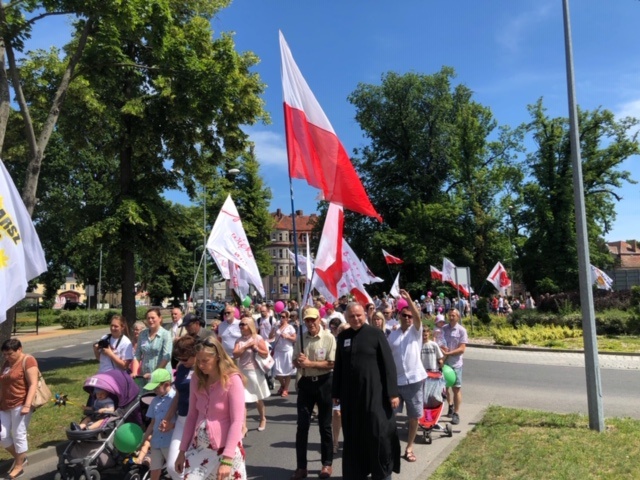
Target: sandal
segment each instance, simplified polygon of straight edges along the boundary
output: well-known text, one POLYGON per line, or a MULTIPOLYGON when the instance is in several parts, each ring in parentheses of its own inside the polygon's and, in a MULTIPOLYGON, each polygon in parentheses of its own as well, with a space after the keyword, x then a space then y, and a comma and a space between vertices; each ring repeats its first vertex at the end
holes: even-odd
POLYGON ((283 390, 281 394, 282 397, 286 397, 288 396, 288 392, 287 390, 283 390))
POLYGON ((413 451, 405 451, 405 455, 403 457, 405 460, 411 463, 416 462, 417 459, 416 458, 413 451))

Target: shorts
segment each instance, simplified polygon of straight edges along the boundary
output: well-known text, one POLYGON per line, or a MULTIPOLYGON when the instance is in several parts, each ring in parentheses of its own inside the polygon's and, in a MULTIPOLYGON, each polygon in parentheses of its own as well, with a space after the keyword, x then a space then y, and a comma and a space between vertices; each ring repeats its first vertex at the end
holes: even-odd
POLYGON ((456 374, 456 380, 452 387, 455 387, 460 388, 462 385, 462 366, 461 366, 457 368, 452 367, 454 371, 456 374))
POLYGON ((402 412, 404 403, 406 404, 407 416, 410 418, 420 418, 423 414, 423 386, 424 382, 420 381, 412 384, 398 386, 398 390, 400 395, 400 404, 396 410, 396 414, 402 412))
POLYGON ((168 457, 169 447, 163 448, 155 448, 151 447, 149 451, 150 461, 150 470, 161 470, 165 466, 166 460, 168 457))

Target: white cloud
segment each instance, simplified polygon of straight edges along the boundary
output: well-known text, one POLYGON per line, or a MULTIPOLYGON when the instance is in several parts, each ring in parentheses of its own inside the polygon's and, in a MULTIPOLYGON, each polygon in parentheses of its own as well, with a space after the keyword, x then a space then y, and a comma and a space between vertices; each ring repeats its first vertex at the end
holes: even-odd
POLYGON ((546 5, 540 5, 535 9, 521 13, 507 22, 503 30, 497 34, 496 39, 498 43, 512 53, 518 52, 520 46, 525 40, 528 34, 533 31, 535 26, 547 18, 552 11, 551 4, 547 3, 546 5))
POLYGON ((640 99, 635 99, 637 100, 632 100, 622 104, 616 109, 616 115, 618 118, 633 117, 640 119, 640 99))
POLYGON ((255 145, 255 151, 258 161, 262 167, 267 167, 272 166, 287 169, 287 161, 286 142, 284 134, 280 134, 272 131, 262 130, 254 130, 250 129, 247 133, 255 145))

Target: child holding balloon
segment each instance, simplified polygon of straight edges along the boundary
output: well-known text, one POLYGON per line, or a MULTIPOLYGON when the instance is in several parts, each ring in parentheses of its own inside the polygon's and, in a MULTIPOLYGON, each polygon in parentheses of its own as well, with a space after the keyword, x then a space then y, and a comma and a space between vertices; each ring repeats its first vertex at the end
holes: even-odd
POLYGON ((171 375, 164 367, 153 371, 151 375, 150 380, 144 387, 145 390, 153 390, 156 394, 151 403, 148 410, 146 416, 151 419, 144 436, 144 440, 150 439, 151 444, 150 455, 150 476, 151 480, 159 480, 163 468, 167 458, 172 436, 172 432, 161 431, 159 427, 171 406, 175 392, 171 385, 172 381, 171 375))

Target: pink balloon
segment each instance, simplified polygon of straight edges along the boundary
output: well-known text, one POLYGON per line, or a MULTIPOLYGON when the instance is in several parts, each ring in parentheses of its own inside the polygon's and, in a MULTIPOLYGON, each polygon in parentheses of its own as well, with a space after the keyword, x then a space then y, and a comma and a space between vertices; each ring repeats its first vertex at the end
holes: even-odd
POLYGON ((238 308, 236 307, 234 307, 234 317, 235 319, 239 319, 240 317, 240 312, 238 308))
POLYGON ((432 292, 430 290, 428 293, 427 291, 427 296, 430 297, 432 296, 432 292))
POLYGON ((400 298, 397 302, 397 310, 400 311, 404 308, 409 306, 406 300, 402 298, 400 298))
POLYGON ((285 308, 285 304, 281 301, 277 301, 274 305, 274 309, 276 313, 281 313, 285 308))
POLYGON ((321 318, 325 318, 326 316, 326 310, 323 306, 319 311, 321 318))

